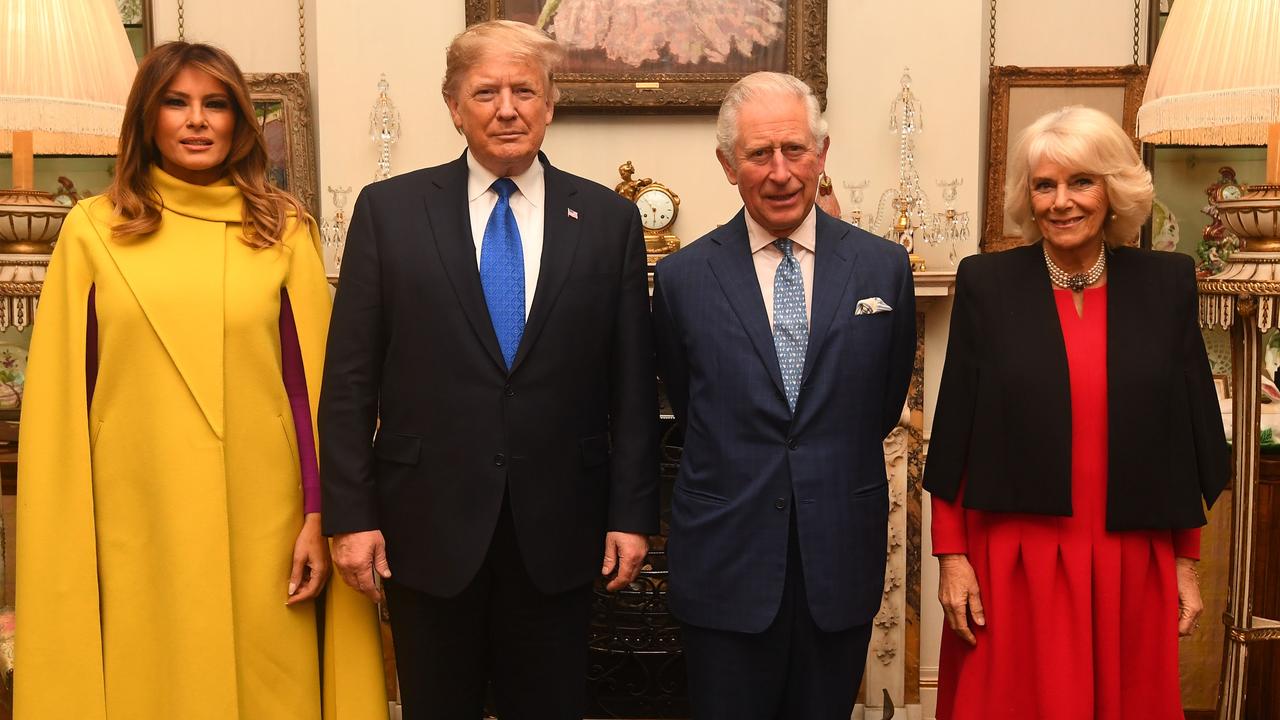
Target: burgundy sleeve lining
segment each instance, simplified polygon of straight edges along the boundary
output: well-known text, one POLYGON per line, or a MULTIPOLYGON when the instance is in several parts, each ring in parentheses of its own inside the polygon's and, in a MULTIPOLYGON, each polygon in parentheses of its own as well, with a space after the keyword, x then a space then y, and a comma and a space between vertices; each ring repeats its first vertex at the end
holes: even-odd
POLYGON ((295 323, 287 291, 281 288, 279 324, 283 380, 288 398, 296 432, 298 456, 300 461, 304 513, 321 512, 321 494, 315 442, 304 366, 295 323))
POLYGON ((85 365, 87 409, 91 408, 98 370, 98 329, 95 298, 96 285, 90 285, 87 302, 86 343, 85 365))

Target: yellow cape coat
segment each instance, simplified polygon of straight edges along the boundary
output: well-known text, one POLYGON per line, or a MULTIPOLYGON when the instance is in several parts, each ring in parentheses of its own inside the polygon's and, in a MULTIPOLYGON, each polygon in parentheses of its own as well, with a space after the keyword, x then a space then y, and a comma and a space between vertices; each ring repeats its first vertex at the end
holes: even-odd
MULTIPOLYGON (((291 223, 283 244, 258 250, 241 242, 242 195, 230 183, 194 187, 153 169, 151 177, 165 204, 159 232, 125 240, 112 237, 112 207, 104 197, 83 201, 67 216, 45 280, 30 352, 19 448, 15 696, 17 720, 318 720, 322 715, 315 604, 284 605, 293 547, 303 517, 296 432, 282 379, 279 331, 280 289, 287 289, 298 331, 314 425, 330 301, 313 222, 291 223), (89 287, 95 287, 98 371, 91 408, 86 393, 86 322, 89 287)), ((387 718, 375 606, 335 579, 328 586, 324 633, 323 718, 337 720, 387 718)))

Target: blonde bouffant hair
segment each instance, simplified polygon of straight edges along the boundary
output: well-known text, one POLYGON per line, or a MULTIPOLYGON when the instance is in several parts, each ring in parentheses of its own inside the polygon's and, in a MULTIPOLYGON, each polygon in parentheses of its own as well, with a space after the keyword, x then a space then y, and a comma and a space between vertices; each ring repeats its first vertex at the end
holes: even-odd
POLYGON ((1129 135, 1108 115, 1095 109, 1082 106, 1070 106, 1041 116, 1020 134, 1011 154, 1005 193, 1005 212, 1021 229, 1024 239, 1031 243, 1042 237, 1032 213, 1029 180, 1033 167, 1046 160, 1075 172, 1102 176, 1110 210, 1102 229, 1108 245, 1115 246, 1132 243, 1151 211, 1154 194, 1151 176, 1143 164, 1129 135))
POLYGON ((446 52, 446 69, 442 84, 442 92, 446 99, 454 97, 463 76, 489 54, 496 50, 540 67, 545 73, 545 90, 551 103, 558 101, 560 93, 554 82, 554 72, 566 55, 563 48, 545 32, 525 23, 507 20, 491 20, 471 25, 453 38, 446 52))

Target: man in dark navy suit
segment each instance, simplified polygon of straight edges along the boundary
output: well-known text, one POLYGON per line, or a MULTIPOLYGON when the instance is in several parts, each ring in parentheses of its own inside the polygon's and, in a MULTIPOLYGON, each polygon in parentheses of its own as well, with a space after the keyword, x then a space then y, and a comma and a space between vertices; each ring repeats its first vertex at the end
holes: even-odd
POLYGON ((334 565, 342 579, 376 600, 375 574, 384 578, 406 719, 480 720, 487 682, 492 679, 500 718, 579 720, 584 713, 591 585, 602 572, 615 590, 634 580, 658 524, 656 398, 643 237, 638 209, 606 188, 555 168, 539 150, 555 107, 554 67, 563 52, 547 34, 519 22, 491 21, 465 29, 448 48, 443 93, 454 124, 467 141, 467 151, 451 162, 369 185, 356 202, 332 321, 320 405, 324 528, 334 536, 334 565))
POLYGON ((673 499, 669 544, 670 607, 682 622, 694 718, 735 719, 847 720, 852 711, 884 578, 888 500, 882 440, 894 428, 905 401, 916 346, 913 280, 904 248, 834 219, 814 207, 829 142, 816 98, 805 84, 790 75, 756 72, 731 87, 719 112, 717 154, 729 182, 737 186, 746 207, 727 223, 659 263, 655 277, 654 318, 659 367, 686 439, 673 499))

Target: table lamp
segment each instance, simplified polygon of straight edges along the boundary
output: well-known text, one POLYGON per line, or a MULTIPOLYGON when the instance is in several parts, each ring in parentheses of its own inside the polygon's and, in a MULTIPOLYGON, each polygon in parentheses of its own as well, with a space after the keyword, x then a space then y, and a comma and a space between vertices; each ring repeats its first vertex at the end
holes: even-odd
POLYGON ((1233 504, 1229 600, 1224 619, 1226 634, 1218 708, 1219 720, 1237 720, 1245 715, 1248 650, 1252 644, 1280 639, 1280 621, 1255 614, 1254 551, 1257 543, 1260 448, 1259 405, 1261 366, 1265 351, 1261 334, 1280 325, 1280 0, 1178 0, 1173 5, 1151 67, 1142 107, 1138 113, 1138 134, 1143 141, 1158 144, 1211 145, 1267 145, 1266 181, 1215 201, 1222 223, 1243 241, 1220 272, 1200 281, 1199 315, 1202 326, 1230 328, 1233 372, 1233 504))
POLYGON ((134 56, 114 0, 0 0, 0 127, 0 153, 13 153, 12 189, 0 189, 0 253, 49 253, 69 207, 56 202, 52 194, 34 189, 34 156, 54 154, 115 156, 124 107, 136 69, 134 56))

